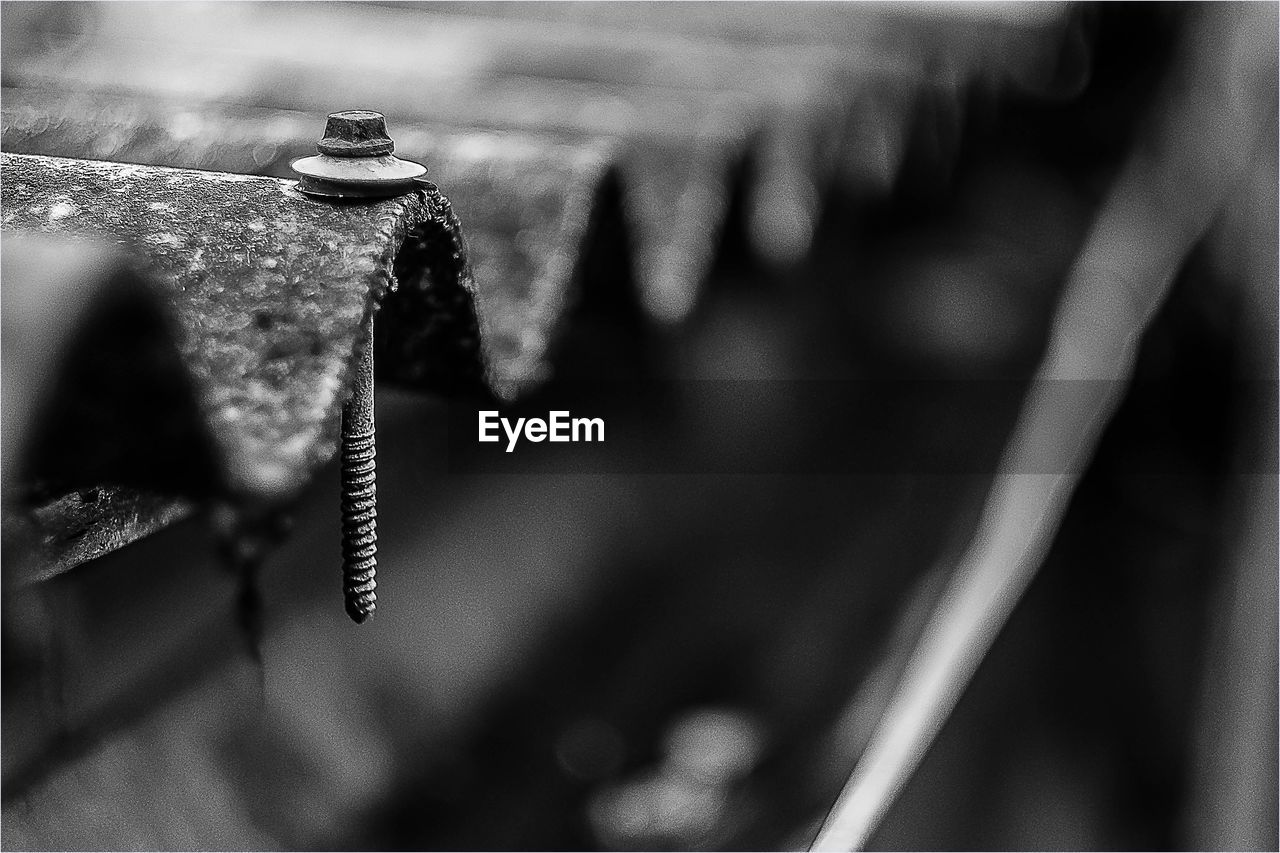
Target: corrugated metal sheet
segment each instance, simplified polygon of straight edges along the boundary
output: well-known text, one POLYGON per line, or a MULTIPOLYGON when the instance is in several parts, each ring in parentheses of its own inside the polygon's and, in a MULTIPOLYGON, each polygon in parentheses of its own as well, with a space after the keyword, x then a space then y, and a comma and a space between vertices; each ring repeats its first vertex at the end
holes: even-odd
MULTIPOLYGON (((491 380, 498 393, 508 396, 546 374, 547 345, 567 307, 568 295, 608 162, 606 143, 587 140, 578 142, 437 125, 393 125, 399 149, 431 164, 428 177, 449 176, 451 194, 462 193, 456 210, 464 225, 480 293, 482 333, 492 364, 491 380)), ((3 143, 5 150, 290 178, 289 160, 313 153, 324 115, 209 104, 196 108, 172 101, 12 89, 3 91, 3 143)))
MULTIPOLYGON (((829 188, 840 184, 884 190, 899 160, 922 92, 965 89, 998 77, 1040 86, 1055 62, 1067 12, 1059 6, 1009 7, 980 17, 871 5, 809 4, 795 8, 686 6, 595 4, 565 8, 518 4, 482 6, 214 4, 198 7, 145 4, 15 8, 7 17, 1 141, 6 151, 289 178, 288 160, 311 152, 325 112, 357 104, 388 112, 399 149, 429 164, 431 177, 448 190, 466 230, 478 292, 476 300, 492 390, 507 398, 551 374, 550 357, 584 271, 593 233, 619 197, 627 231, 614 245, 609 287, 626 286, 633 269, 640 303, 657 322, 688 317, 722 239, 732 195, 743 198, 748 243, 764 258, 790 263, 805 253, 829 188)), ((400 351, 379 370, 383 379, 428 368, 413 352, 400 351)), ((392 316, 381 346, 413 339, 392 316)))
MULTIPOLYGON (((388 334, 406 330, 394 343, 401 358, 390 375, 451 386, 478 385, 481 373, 470 277, 456 221, 446 200, 437 193, 417 192, 391 200, 362 205, 331 205, 302 196, 290 183, 263 178, 7 154, 3 156, 3 225, 6 230, 107 239, 129 246, 165 298, 176 324, 175 336, 219 460, 220 487, 233 494, 266 497, 292 493, 310 469, 329 458, 336 446, 339 411, 359 330, 386 299, 388 334), (412 320, 392 317, 402 311, 412 320)), ((92 485, 99 481, 132 482, 139 470, 93 469, 63 460, 92 481, 66 485, 92 485)), ((69 441, 62 453, 84 452, 83 444, 69 441)))
MULTIPOLYGON (((357 103, 386 112, 396 129, 424 119, 459 127, 558 135, 607 137, 616 143, 610 160, 620 171, 641 288, 652 315, 666 321, 687 317, 714 254, 737 165, 749 157, 756 166, 746 192, 755 244, 768 258, 792 262, 806 251, 823 194, 837 175, 860 175, 880 155, 865 144, 866 105, 898 102, 874 117, 880 125, 903 127, 911 120, 915 101, 901 94, 934 88, 963 89, 994 76, 1013 76, 1033 84, 1055 65, 1057 35, 1065 13, 1053 5, 1020 14, 994 12, 986 23, 938 12, 921 14, 858 4, 812 4, 792 10, 737 8, 727 14, 703 7, 662 12, 632 4, 593 6, 572 14, 535 7, 482 7, 483 14, 449 14, 431 8, 332 4, 302 11, 287 4, 211 5, 196 11, 143 4, 116 4, 70 13, 59 26, 74 33, 51 51, 18 53, 5 77, 9 85, 181 100, 186 108, 169 118, 183 142, 207 133, 210 145, 233 147, 231 140, 245 140, 239 156, 270 160, 276 133, 245 132, 212 104, 285 108, 320 114, 357 103)), ((7 137, 9 150, 115 157, 122 131, 115 127, 76 141, 71 152, 28 130, 7 137)), ((466 223, 470 194, 454 183, 468 180, 447 154, 433 174, 456 197, 466 223)), ((146 125, 147 104, 127 107, 146 125)), ((482 159, 501 163, 503 154, 490 147, 482 159)), ((520 176, 510 175, 505 183, 519 192, 520 176)), ((420 156, 437 155, 439 146, 426 145, 420 156)))
MULTIPOLYGON (((80 7, 66 13, 61 36, 29 39, 41 52, 6 51, 2 145, 9 152, 115 161, 111 164, 6 158, 4 210, 18 202, 11 228, 62 231, 84 216, 100 238, 131 240, 130 273, 158 287, 186 330, 175 337, 213 429, 220 481, 190 493, 225 490, 265 496, 296 490, 331 453, 350 349, 406 235, 425 217, 444 215, 432 200, 395 200, 366 208, 315 207, 285 184, 288 159, 311 152, 326 111, 360 105, 387 111, 398 152, 425 162, 455 207, 474 276, 474 316, 444 331, 445 357, 419 340, 418 328, 439 326, 441 303, 425 298, 402 314, 389 303, 378 319, 380 378, 432 389, 471 384, 483 366, 492 392, 510 398, 552 375, 554 350, 582 286, 628 287, 630 265, 650 321, 672 323, 693 314, 736 196, 744 202, 748 244, 763 258, 788 263, 805 254, 826 193, 839 186, 884 189, 892 179, 913 118, 932 92, 962 90, 998 73, 1035 85, 1054 55, 1020 36, 1056 28, 1061 10, 1039 8, 1023 18, 998 12, 984 27, 927 12, 904 31, 898 10, 818 4, 742 7, 730 18, 704 4, 643 9, 627 4, 580 7, 308 7, 211 4, 182 11, 152 5, 80 7), (612 273, 584 283, 598 230, 619 203, 630 252, 610 243, 612 273), (134 200, 120 209, 86 200, 83 175, 128 183, 134 200), (282 277, 309 282, 333 310, 314 314, 282 277), (199 249, 218 253, 208 278, 190 277, 199 249), (121 163, 215 170, 219 175, 128 168, 121 163), (217 194, 174 197, 173 186, 218 187, 217 194), (262 305, 288 322, 258 325, 262 305), (72 205, 76 214, 48 219, 54 205, 72 205)), ((176 773, 225 780, 226 768, 253 763, 264 792, 285 790, 297 761, 318 766, 305 809, 237 804, 254 814, 236 826, 258 826, 294 843, 323 844, 407 773, 387 752, 417 749, 419 733, 372 720, 367 705, 394 672, 421 692, 430 644, 466 638, 466 614, 452 614, 454 635, 432 622, 450 617, 425 608, 426 636, 405 626, 346 656, 309 648, 323 632, 291 630, 279 659, 291 670, 270 675, 303 690, 339 736, 319 743, 318 726, 286 703, 210 721, 197 715, 144 723, 52 780, 29 825, 43 842, 69 804, 127 802, 177 810, 188 798, 143 784, 148 756, 170 750, 166 737, 192 744, 176 773), (256 730, 271 747, 267 762, 241 736, 256 730), (300 826, 298 814, 329 814, 324 826, 300 826)), ((132 513, 139 536, 181 517, 191 505, 135 491, 77 491, 44 506, 48 530, 90 531, 49 545, 62 568, 119 546, 119 525, 132 513)), ((125 700, 148 685, 177 690, 174 671, 139 654, 118 684, 96 673, 82 676, 91 688, 67 726, 91 745, 109 719, 138 717, 125 700)), ((436 244, 452 244, 428 276, 402 275, 429 288, 453 276, 452 296, 469 291, 453 221, 436 230, 436 244)), ((169 625, 120 646, 174 656, 197 632, 191 625, 169 625)), ((479 663, 466 672, 433 673, 465 712, 479 705, 479 663)), ((194 836, 250 846, 268 846, 273 839, 220 834, 218 803, 191 818, 194 836)), ((476 559, 510 562, 523 537, 515 520, 476 559)), ((588 490, 573 497, 592 520, 633 508, 588 490)), ((221 673, 183 707, 207 712, 217 691, 241 689, 235 673, 221 673)), ((155 845, 155 829, 121 821, 111 844, 155 845)), ((389 703, 398 713, 423 715, 434 697, 414 693, 389 703)), ((537 601, 571 593, 528 583, 529 619, 542 618, 537 601)), ((432 580, 403 581, 418 605, 440 598, 432 580)), ((591 548, 566 535, 564 562, 591 548)), ((463 531, 446 553, 476 551, 463 531)), ((227 626, 200 635, 227 646, 227 626)), ((7 30, 22 34, 22 20, 5 12, 7 30)), ((463 726, 452 718, 437 728, 448 735, 463 726)), ((303 594, 297 611, 317 624, 303 594)), ((57 732, 32 749, 53 750, 57 732)), ((214 782, 215 799, 235 794, 214 782)))
MULTIPOLYGON (((56 275, 39 256, 94 252, 100 243, 123 245, 125 259, 90 275, 107 280, 121 275, 139 280, 132 289, 154 295, 161 344, 181 354, 166 383, 140 383, 164 358, 128 339, 113 348, 91 333, 66 352, 45 352, 54 369, 54 397, 36 412, 26 478, 52 499, 38 514, 47 552, 36 575, 131 541, 176 513, 170 503, 153 514, 137 515, 140 497, 112 491, 109 502, 68 500, 67 491, 119 486, 158 491, 174 498, 232 497, 239 502, 281 502, 292 496, 335 451, 339 417, 356 342, 395 282, 381 338, 396 354, 387 378, 438 388, 480 388, 482 369, 470 276, 453 213, 439 192, 421 192, 377 204, 339 206, 317 202, 296 192, 291 182, 224 174, 6 154, 0 162, 3 179, 3 227, 8 237, 35 234, 62 238, 58 245, 6 240, 6 270, 10 296, 44 289, 28 268, 56 275), (89 546, 78 536, 69 551, 58 547, 66 538, 63 528, 100 533, 89 546)), ((75 314, 106 285, 57 282, 75 314)), ((121 338, 137 333, 137 323, 125 318, 121 338)))

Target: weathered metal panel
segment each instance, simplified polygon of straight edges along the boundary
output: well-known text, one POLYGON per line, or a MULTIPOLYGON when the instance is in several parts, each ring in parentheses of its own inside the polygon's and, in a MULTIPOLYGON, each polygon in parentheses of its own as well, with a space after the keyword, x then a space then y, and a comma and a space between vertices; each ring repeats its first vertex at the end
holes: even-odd
MULTIPOLYGON (((734 165, 747 156, 750 128, 740 115, 713 106, 705 99, 679 106, 669 97, 645 96, 637 111, 635 91, 625 99, 596 87, 542 87, 535 93, 522 81, 441 96, 430 112, 469 119, 474 128, 408 120, 401 112, 391 126, 399 149, 428 164, 432 178, 447 187, 465 226, 483 301, 494 301, 491 316, 509 321, 486 329, 491 339, 513 345, 523 366, 512 371, 538 370, 541 353, 524 342, 546 339, 549 329, 526 330, 527 324, 558 319, 554 304, 527 303, 525 294, 558 294, 575 268, 603 174, 616 164, 624 180, 623 203, 636 258, 667 257, 666 264, 640 263, 636 274, 652 314, 668 320, 672 305, 692 306, 698 283, 711 263, 734 165), (620 108, 635 118, 627 139, 609 142, 592 134, 616 132, 620 108), (517 127, 519 131, 485 129, 485 125, 517 127)), ((6 150, 289 177, 288 160, 312 153, 323 114, 208 103, 179 102, 147 93, 128 97, 12 87, 3 93, 3 144, 6 150)), ((355 94, 333 103, 356 102, 355 94)))
MULTIPOLYGON (((446 186, 465 231, 477 287, 481 329, 495 392, 507 397, 548 374, 547 349, 562 322, 587 229, 597 212, 597 196, 612 157, 610 146, 601 140, 558 138, 415 123, 392 123, 398 151, 428 164, 430 177, 446 186)), ((160 99, 101 96, 42 90, 5 89, 0 114, 4 150, 53 156, 71 156, 289 178, 289 160, 313 153, 324 115, 213 104, 189 105, 160 99)), ((409 372, 426 366, 401 363, 400 368, 409 372)))
MULTIPOLYGON (((193 13, 215 27, 192 26, 192 9, 110 4, 60 10, 53 25, 69 37, 7 40, 6 83, 134 89, 132 97, 7 89, 4 98, 4 144, 6 149, 287 177, 288 159, 311 151, 319 115, 251 106, 263 103, 328 111, 337 101, 369 101, 404 116, 434 118, 397 129, 402 149, 428 160, 454 193, 468 227, 481 289, 476 298, 491 387, 505 397, 548 374, 547 352, 573 297, 570 288, 602 177, 613 164, 622 176, 643 298, 652 315, 668 322, 688 315, 696 302, 697 284, 712 262, 738 166, 752 162, 746 200, 748 234, 762 257, 789 263, 804 253, 820 210, 820 189, 843 163, 868 159, 848 104, 872 101, 897 105, 875 122, 888 127, 907 120, 898 92, 913 86, 957 87, 985 73, 1029 74, 1044 46, 1029 34, 1053 37, 1063 17, 1061 8, 994 12, 978 21, 930 9, 921 14, 880 6, 737 7, 673 6, 655 19, 652 8, 623 3, 573 8, 574 28, 563 26, 569 10, 535 4, 473 7, 326 7, 299 18, 288 6, 211 4, 193 13), (438 121, 535 131, 539 136, 453 127, 438 121), (182 105, 156 97, 164 93, 182 95, 182 105), (590 135, 618 137, 612 148, 590 135), (361 49, 376 31, 376 49, 361 49), (1010 32, 1022 49, 1009 52, 1010 32)), ((383 376, 440 387, 456 382, 468 357, 422 356, 416 327, 429 324, 436 339, 476 342, 467 328, 442 329, 455 305, 436 299, 427 315, 391 314, 379 329, 383 376)), ((44 10, 24 10, 9 17, 10 32, 49 26, 44 10)), ((886 147, 901 146, 901 134, 888 133, 886 147)))
POLYGON ((23 580, 28 582, 45 580, 78 565, 96 559, 191 516, 195 511, 195 505, 188 501, 125 488, 103 487, 72 492, 33 510, 30 515, 36 540, 33 544, 33 552, 20 568, 23 580))
POLYGON ((315 467, 333 455, 355 342, 388 290, 399 287, 385 326, 403 363, 387 365, 390 376, 427 384, 478 387, 482 373, 470 278, 456 220, 446 200, 434 189, 369 204, 336 205, 305 198, 287 180, 6 154, 2 156, 3 229, 112 240, 137 254, 143 272, 165 288, 178 329, 178 344, 220 459, 221 486, 233 494, 274 499, 292 494, 315 467), (398 283, 392 272, 398 257, 403 259, 398 283))
MULTIPOLYGON (((469 246, 481 258, 476 269, 484 284, 479 295, 481 338, 490 367, 488 378, 495 394, 509 397, 548 375, 548 349, 567 312, 582 243, 595 210, 606 159, 606 146, 590 141, 579 142, 431 126, 413 126, 396 131, 403 151, 425 151, 432 167, 461 189, 466 200, 469 246)), ((198 112, 170 103, 9 90, 4 95, 4 144, 6 149, 53 154, 90 154, 126 161, 288 175, 288 159, 312 151, 319 118, 307 114, 215 106, 198 112)), ((175 515, 177 508, 163 503, 163 513, 135 513, 139 500, 151 507, 155 499, 129 491, 108 490, 119 499, 82 506, 70 495, 43 506, 38 537, 44 544, 34 570, 49 574, 143 536, 175 515)), ((438 328, 453 308, 439 304, 430 317, 384 313, 379 325, 380 378, 439 388, 470 383, 466 365, 449 366, 449 357, 426 357, 418 343, 423 328, 438 328)), ((477 337, 465 326, 433 337, 463 342, 477 337)))

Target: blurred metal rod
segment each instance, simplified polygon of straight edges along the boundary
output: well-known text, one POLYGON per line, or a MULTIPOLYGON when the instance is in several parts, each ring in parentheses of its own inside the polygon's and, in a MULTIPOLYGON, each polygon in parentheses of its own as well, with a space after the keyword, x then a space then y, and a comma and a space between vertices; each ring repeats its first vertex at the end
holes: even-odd
POLYGON ((924 630, 895 694, 811 848, 817 850, 862 850, 919 763, 1043 560, 1098 440, 1122 399, 1135 364, 1140 340, 1179 267, 1250 165, 1266 116, 1275 114, 1274 37, 1259 46, 1257 32, 1275 32, 1274 9, 1206 9, 1175 63, 1175 79, 1167 80, 1158 108, 1095 221, 1069 279, 1050 334, 1049 345, 997 473, 974 536, 924 630), (1051 387, 1062 379, 1087 380, 1085 404, 1067 409, 1051 387), (1047 454, 1061 463, 1060 474, 1029 474, 1047 454))

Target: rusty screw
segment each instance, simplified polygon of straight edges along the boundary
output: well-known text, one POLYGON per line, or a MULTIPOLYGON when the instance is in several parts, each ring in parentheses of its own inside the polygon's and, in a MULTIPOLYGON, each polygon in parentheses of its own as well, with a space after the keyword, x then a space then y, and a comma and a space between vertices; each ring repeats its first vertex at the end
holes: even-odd
MULTIPOLYGON (((341 441, 343 584, 346 613, 359 624, 376 611, 377 524, 376 495, 376 441, 374 406, 373 319, 369 319, 354 368, 353 393, 342 412, 341 441)), ((381 198, 403 194, 416 188, 415 180, 427 172, 423 165, 393 157, 394 143, 387 133, 384 115, 369 110, 349 110, 329 115, 324 134, 317 146, 318 155, 295 160, 291 165, 300 177, 297 189, 306 194, 328 198, 381 198)))

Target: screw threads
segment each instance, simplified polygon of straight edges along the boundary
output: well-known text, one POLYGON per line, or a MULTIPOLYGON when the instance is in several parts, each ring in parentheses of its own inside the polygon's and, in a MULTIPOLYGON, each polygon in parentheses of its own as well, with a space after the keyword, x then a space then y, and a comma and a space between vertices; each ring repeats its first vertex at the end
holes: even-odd
POLYGON ((342 523, 343 577, 346 611, 355 622, 362 622, 376 610, 377 513, 376 508, 376 444, 374 431, 351 433, 344 430, 342 448, 342 523))
POLYGON ((371 321, 356 361, 353 394, 343 410, 341 443, 343 587, 347 614, 357 623, 365 621, 376 609, 377 512, 376 507, 376 439, 374 419, 373 374, 373 332, 371 321))

